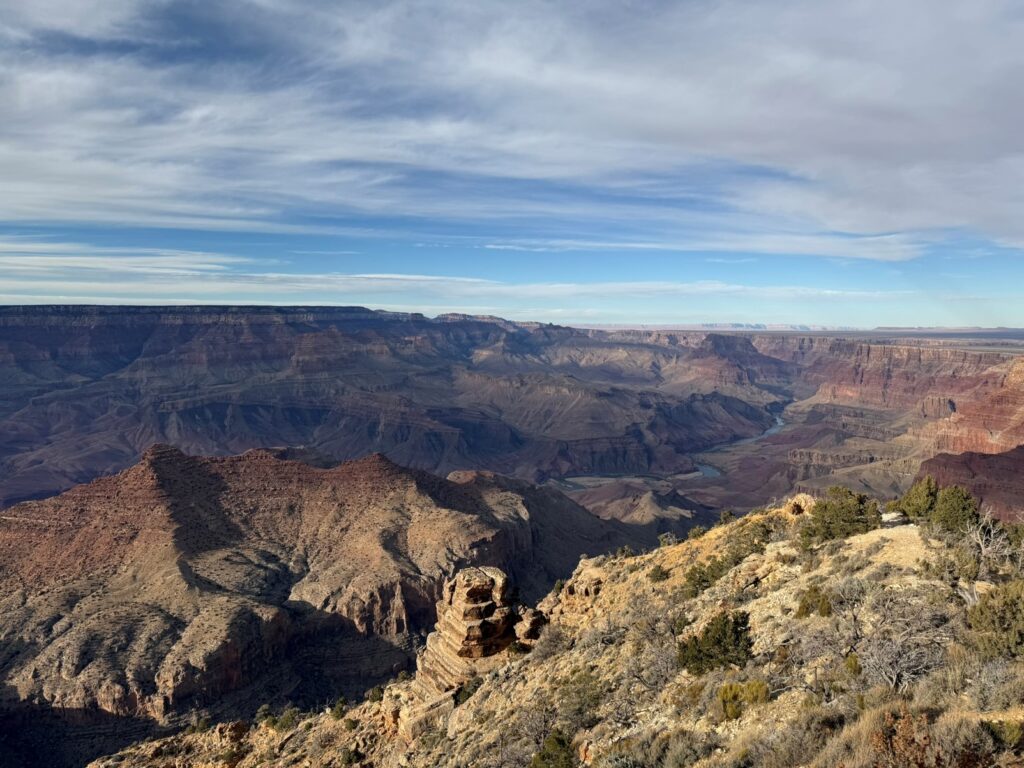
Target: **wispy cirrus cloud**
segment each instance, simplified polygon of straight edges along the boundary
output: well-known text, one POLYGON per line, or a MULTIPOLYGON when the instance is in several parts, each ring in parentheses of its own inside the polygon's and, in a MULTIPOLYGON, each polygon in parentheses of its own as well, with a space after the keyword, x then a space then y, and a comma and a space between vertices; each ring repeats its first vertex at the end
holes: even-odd
POLYGON ((492 231, 515 229, 526 238, 585 242, 598 234, 621 247, 756 252, 892 261, 916 258, 948 232, 964 230, 1016 248, 1024 242, 1024 139, 1019 129, 1024 113, 1017 86, 1024 69, 1022 13, 1008 0, 937 6, 931 2, 827 4, 806 0, 759 4, 728 0, 700 3, 644 3, 642 13, 618 3, 356 2, 342 5, 314 0, 250 0, 237 3, 136 0, 1 2, 0 99, 5 106, 0 131, 0 220, 46 224, 80 223, 259 232, 346 232, 417 237, 443 226, 473 232, 499 249, 558 247, 496 240, 492 231))
MULTIPOLYGON (((145 296, 155 300, 164 296, 169 302, 185 295, 225 302, 291 303, 299 297, 314 295, 329 303, 393 305, 396 296, 404 297, 407 306, 436 307, 467 311, 487 299, 489 308, 504 307, 509 310, 518 301, 568 302, 579 300, 671 298, 721 296, 779 299, 889 300, 908 295, 905 291, 882 290, 872 291, 809 287, 796 285, 747 285, 714 280, 676 281, 508 282, 469 276, 447 276, 401 273, 366 273, 259 271, 260 263, 243 257, 216 253, 118 248, 101 248, 82 244, 0 240, 0 293, 8 297, 23 296, 27 301, 42 296, 67 296, 126 301, 145 296)), ((560 311, 554 306, 547 306, 546 312, 560 311)))
POLYGON ((844 324, 1024 324, 1014 285, 1024 279, 1024 137, 1018 84, 1024 74, 1024 14, 1009 0, 822 3, 811 0, 616 3, 372 0, 208 0, 0 0, 0 301, 353 303, 436 312, 455 310, 557 320, 773 321, 844 324))
MULTIPOLYGON (((750 274, 745 279, 594 279, 583 270, 578 279, 518 280, 484 278, 465 273, 448 275, 346 270, 313 270, 284 258, 271 262, 228 253, 101 246, 22 238, 0 240, 0 303, 265 304, 357 305, 435 315, 453 311, 568 324, 618 323, 625 324, 697 323, 710 321, 822 324, 866 327, 907 324, 905 318, 992 318, 988 325, 1011 325, 1021 321, 1013 308, 1024 305, 1024 294, 1007 286, 998 302, 985 293, 951 290, 936 292, 899 282, 872 286, 801 284, 781 274, 768 281, 750 274)), ((548 254, 534 254, 542 262, 548 254)))

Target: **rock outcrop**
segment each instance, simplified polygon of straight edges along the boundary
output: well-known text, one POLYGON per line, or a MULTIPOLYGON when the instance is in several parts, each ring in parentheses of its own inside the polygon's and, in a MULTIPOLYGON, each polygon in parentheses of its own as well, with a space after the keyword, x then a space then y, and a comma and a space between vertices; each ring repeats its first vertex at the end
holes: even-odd
POLYGON ((413 740, 426 730, 440 726, 454 710, 456 692, 471 681, 507 662, 504 653, 513 642, 527 644, 536 638, 544 619, 538 611, 515 604, 508 578, 499 568, 478 567, 463 570, 445 584, 442 597, 437 606, 437 623, 417 661, 416 675, 399 717, 399 731, 406 740, 413 740))
POLYGON ((928 424, 922 431, 922 436, 932 444, 937 452, 962 453, 966 452, 985 453, 1002 453, 1024 443, 1024 359, 1017 358, 1006 370, 988 380, 973 397, 958 401, 955 413, 940 421, 928 424))

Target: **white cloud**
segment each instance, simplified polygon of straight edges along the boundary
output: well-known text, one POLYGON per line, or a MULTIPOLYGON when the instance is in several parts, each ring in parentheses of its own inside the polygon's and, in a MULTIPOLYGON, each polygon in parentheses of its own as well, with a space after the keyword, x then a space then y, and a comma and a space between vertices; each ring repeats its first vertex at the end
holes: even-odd
MULTIPOLYGON (((256 271, 256 263, 241 257, 214 253, 117 248, 26 240, 0 241, 0 294, 30 302, 37 299, 135 302, 139 299, 175 302, 188 295, 201 302, 295 303, 311 296, 321 303, 395 305, 394 297, 404 297, 405 305, 449 311, 478 311, 482 300, 493 311, 508 312, 525 301, 550 303, 537 310, 547 316, 559 309, 550 302, 566 302, 684 297, 745 297, 769 300, 831 299, 856 301, 900 299, 909 292, 851 290, 789 285, 748 285, 711 280, 691 281, 632 281, 511 283, 473 277, 378 273, 312 273, 256 271)), ((594 314, 575 306, 572 310, 577 316, 594 314)))
MULTIPOLYGON (((343 231, 339 218, 373 231, 372 217, 405 218, 404 226, 429 232, 437 220, 487 226, 523 222, 524 239, 582 241, 590 233, 665 250, 751 251, 899 261, 915 257, 947 230, 966 230, 1011 246, 1024 245, 1024 138, 1018 85, 1024 72, 1024 17, 1010 0, 825 3, 809 0, 756 3, 734 0, 693 3, 401 2, 338 4, 307 0, 188 4, 139 0, 6 2, 0 4, 5 44, 0 50, 0 174, 0 220, 97 223, 259 231, 343 231), (231 21, 229 38, 197 21, 175 27, 175 12, 231 21), (54 33, 75 37, 80 43, 53 40, 54 33)), ((558 248, 558 244, 492 241, 497 248, 558 248)))

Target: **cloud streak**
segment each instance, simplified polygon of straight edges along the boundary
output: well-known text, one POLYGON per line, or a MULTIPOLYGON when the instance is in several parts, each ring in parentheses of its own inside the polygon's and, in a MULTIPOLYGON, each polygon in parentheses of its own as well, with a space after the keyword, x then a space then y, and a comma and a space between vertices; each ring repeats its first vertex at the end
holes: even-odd
POLYGON ((577 300, 724 297, 795 300, 884 301, 905 298, 907 291, 863 291, 788 285, 747 285, 714 280, 691 281, 617 281, 512 283, 475 277, 377 273, 309 273, 254 271, 252 260, 230 255, 195 252, 152 252, 61 243, 0 241, 0 293, 9 297, 22 296, 27 301, 50 296, 70 296, 98 301, 130 301, 143 297, 175 301, 184 296, 223 302, 294 303, 311 294, 331 303, 368 304, 393 303, 396 297, 404 297, 408 306, 437 307, 466 311, 482 299, 506 308, 523 301, 571 302, 577 300))
POLYGON ((960 4, 862 2, 839 7, 809 0, 642 3, 642 11, 617 3, 386 2, 337 4, 313 0, 188 3, 141 0, 13 2, 0 2, 0 98, 6 107, 0 129, 0 220, 56 225, 78 223, 260 232, 350 232, 413 239, 455 228, 503 250, 601 248, 731 252, 906 261, 962 230, 1015 248, 1024 243, 1024 136, 1021 132, 1024 18, 1014 3, 989 0, 960 4))

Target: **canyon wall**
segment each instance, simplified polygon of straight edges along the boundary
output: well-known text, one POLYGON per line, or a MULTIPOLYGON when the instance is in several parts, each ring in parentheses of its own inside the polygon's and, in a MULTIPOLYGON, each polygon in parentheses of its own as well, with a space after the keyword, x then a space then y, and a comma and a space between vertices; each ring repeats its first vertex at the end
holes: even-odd
POLYGON ((255 448, 285 448, 293 455, 324 464, 380 452, 401 464, 443 474, 458 470, 491 470, 537 483, 556 482, 598 515, 635 521, 682 520, 692 511, 730 506, 748 508, 797 489, 816 490, 836 482, 857 484, 883 497, 899 493, 913 479, 921 462, 940 452, 1003 452, 1024 443, 1024 366, 1008 351, 977 351, 930 338, 920 340, 808 334, 585 330, 464 315, 424 316, 341 307, 0 307, 0 506, 44 496, 128 467, 153 443, 167 443, 194 454, 227 455, 255 448), (573 488, 573 477, 608 478, 607 488, 573 488), (781 414, 785 429, 752 445, 742 443, 773 428, 781 414), (698 475, 698 463, 718 474, 698 475))
POLYGON ((705 340, 691 347, 627 341, 562 327, 459 316, 436 318, 352 308, 248 307, 0 307, 0 505, 43 496, 130 466, 153 443, 169 443, 193 454, 226 455, 254 448, 305 446, 337 461, 380 451, 401 464, 444 474, 455 469, 487 469, 532 480, 572 473, 676 471, 691 467, 688 452, 762 431, 773 422, 766 406, 785 397, 772 389, 786 375, 787 365, 758 355, 747 342, 705 340))

